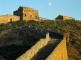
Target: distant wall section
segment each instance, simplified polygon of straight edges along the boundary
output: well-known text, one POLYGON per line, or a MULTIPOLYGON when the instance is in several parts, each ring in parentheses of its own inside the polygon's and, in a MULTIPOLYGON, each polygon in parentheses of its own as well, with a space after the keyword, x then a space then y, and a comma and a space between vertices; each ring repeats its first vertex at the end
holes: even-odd
POLYGON ((11 15, 3 15, 5 16, 0 16, 0 25, 2 23, 6 23, 14 21, 16 21, 20 20, 20 17, 19 16, 11 15))
POLYGON ((76 20, 73 18, 68 16, 60 15, 54 19, 59 20, 76 20))

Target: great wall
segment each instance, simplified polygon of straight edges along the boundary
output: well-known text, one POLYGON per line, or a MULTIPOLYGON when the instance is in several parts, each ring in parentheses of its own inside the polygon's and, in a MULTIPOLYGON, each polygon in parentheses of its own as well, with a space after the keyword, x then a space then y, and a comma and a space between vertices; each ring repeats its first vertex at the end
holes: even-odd
MULTIPOLYGON (((16 55, 14 59, 13 55, 11 58, 8 58, 9 56, 7 57, 8 59, 9 60, 68 60, 68 56, 67 51, 66 41, 68 40, 67 36, 63 34, 51 31, 39 28, 32 26, 23 26, 25 27, 14 28, 12 31, 11 29, 5 30, 1 32, 0 33, 0 45, 1 47, 6 46, 16 45, 25 46, 29 47, 27 50, 21 53, 19 52, 20 53, 17 57, 16 55)), ((33 8, 21 6, 18 8, 19 9, 15 11, 14 10, 13 15, 9 15, 9 14, 1 16, 0 17, 0 24, 3 23, 5 24, 9 22, 17 21, 21 20, 20 21, 24 20, 27 21, 32 20, 39 21, 46 20, 50 20, 50 19, 39 17, 38 11, 33 9, 33 8)), ((60 15, 55 19, 59 20, 57 19, 65 20, 69 20, 67 19, 71 20, 74 20, 74 18, 69 17, 60 15)))
MULTIPOLYGON (((16 28, 13 31, 12 30, 6 30, 1 32, 1 34, 0 34, 0 39, 1 39, 1 37, 4 37, 4 39, 2 39, 3 40, 7 38, 9 38, 12 37, 15 38, 14 40, 12 40, 11 41, 10 40, 8 41, 9 44, 6 43, 5 46, 7 46, 7 45, 13 45, 13 44, 16 44, 16 45, 27 45, 27 46, 31 46, 31 48, 24 52, 24 53, 21 54, 21 56, 19 56, 15 60, 68 60, 68 55, 67 55, 67 47, 66 47, 66 41, 67 39, 66 39, 66 36, 60 33, 57 33, 52 31, 49 31, 49 30, 44 30, 44 29, 41 29, 36 27, 33 27, 33 26, 24 26, 24 27, 16 28), (38 40, 33 40, 33 39, 32 40, 30 39, 30 41, 27 40, 27 39, 25 39, 27 37, 26 35, 30 35, 31 37, 30 38, 34 37, 34 38, 38 38, 38 40), (21 39, 18 39, 18 35, 19 37, 22 37, 21 39), (23 40, 22 38, 24 38, 23 40), (28 32, 29 32, 29 33, 28 32), (35 34, 34 33, 35 33, 35 34), (5 36, 4 36, 5 35, 5 36), (32 36, 31 36, 32 35, 32 36), (26 37, 25 36, 26 36, 26 37), (17 38, 17 39, 16 39, 17 38), (17 40, 18 39, 18 40, 17 40), (25 40, 24 39, 25 39, 25 40), (27 41, 26 40, 27 40, 27 41), (30 41, 31 41, 31 42, 30 41)), ((0 43, 0 46, 3 46, 3 44, 0 43)), ((5 41, 4 41, 5 42, 5 41)), ((7 42, 7 41, 6 42, 7 42)), ((13 59, 12 60, 13 60, 13 59)))
MULTIPOLYGON (((31 21, 29 20, 40 21, 49 20, 51 19, 44 18, 39 16, 38 10, 33 9, 33 8, 22 6, 21 6, 15 11, 13 11, 13 15, 8 14, 6 15, 1 15, 0 18, 0 24, 3 23, 5 24, 10 22, 17 21, 23 21, 21 20, 26 21, 31 21)), ((60 15, 56 18, 54 19, 58 20, 76 20, 74 18, 62 15, 60 15)))
POLYGON ((9 22, 18 21, 22 21, 23 20, 28 21, 32 20, 37 21, 46 20, 50 20, 50 19, 39 17, 38 10, 33 9, 33 8, 22 6, 21 6, 17 9, 19 10, 13 11, 13 15, 8 14, 6 15, 1 15, 0 18, 0 24, 3 23, 5 24, 9 22))

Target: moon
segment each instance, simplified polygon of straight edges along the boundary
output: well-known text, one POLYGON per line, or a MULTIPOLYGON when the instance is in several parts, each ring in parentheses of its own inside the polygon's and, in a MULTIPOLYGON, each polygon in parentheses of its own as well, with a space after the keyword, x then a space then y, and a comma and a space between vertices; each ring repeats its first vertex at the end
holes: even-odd
POLYGON ((53 4, 50 2, 47 4, 50 6, 53 4))

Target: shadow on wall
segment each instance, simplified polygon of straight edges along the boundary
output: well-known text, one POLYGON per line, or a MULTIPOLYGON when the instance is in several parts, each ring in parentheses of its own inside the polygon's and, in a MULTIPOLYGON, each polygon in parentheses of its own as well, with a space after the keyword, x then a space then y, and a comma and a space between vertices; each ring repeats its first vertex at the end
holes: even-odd
POLYGON ((68 60, 68 57, 66 44, 66 37, 64 37, 61 41, 52 52, 46 59, 47 60, 68 60))
POLYGON ((34 45, 28 50, 26 52, 16 59, 17 60, 31 60, 32 57, 37 54, 38 51, 42 48, 47 45, 50 40, 49 34, 50 33, 46 34, 46 38, 42 39, 41 39, 34 45))
POLYGON ((42 32, 40 31, 43 29, 41 29, 34 27, 30 27, 26 26, 21 28, 15 28, 13 31, 11 30, 1 32, 3 33, 1 38, 1 34, 0 36, 0 47, 2 43, 3 48, 0 49, 1 50, 3 51, 0 51, 1 52, 0 55, 4 55, 2 56, 7 58, 6 59, 10 60, 14 60, 14 58, 18 58, 16 57, 21 56, 19 55, 23 53, 32 46, 38 41, 42 38, 44 38, 47 32, 49 32, 50 37, 53 38, 58 39, 62 39, 63 37, 63 35, 62 34, 50 31, 43 30, 42 32), (19 48, 11 46, 13 45, 19 45, 19 48), (9 46, 13 47, 11 49, 7 47, 6 48, 3 46, 9 46), (26 46, 23 48, 21 47, 26 46), (16 56, 13 56, 14 55, 16 56))
POLYGON ((63 34, 51 31, 49 31, 49 34, 51 38, 60 39, 62 40, 64 35, 63 34))
MULTIPOLYGON (((0 47, 0 56, 1 56, 6 60, 14 60, 22 54, 27 50, 31 48, 28 46, 16 45, 9 45, 11 46, 6 46, 0 47)), ((4 60, 2 59, 0 59, 0 60, 4 60)))

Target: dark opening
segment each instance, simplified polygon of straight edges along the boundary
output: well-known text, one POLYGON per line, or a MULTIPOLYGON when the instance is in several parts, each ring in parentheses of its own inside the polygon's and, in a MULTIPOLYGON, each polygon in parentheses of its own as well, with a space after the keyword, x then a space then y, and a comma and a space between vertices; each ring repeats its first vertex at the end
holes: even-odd
POLYGON ((23 15, 26 16, 26 14, 23 15))
POLYGON ((32 15, 29 16, 32 17, 32 15))
POLYGON ((10 22, 12 22, 12 19, 10 19, 10 22))
POLYGON ((38 18, 38 16, 34 16, 37 18, 38 18))

